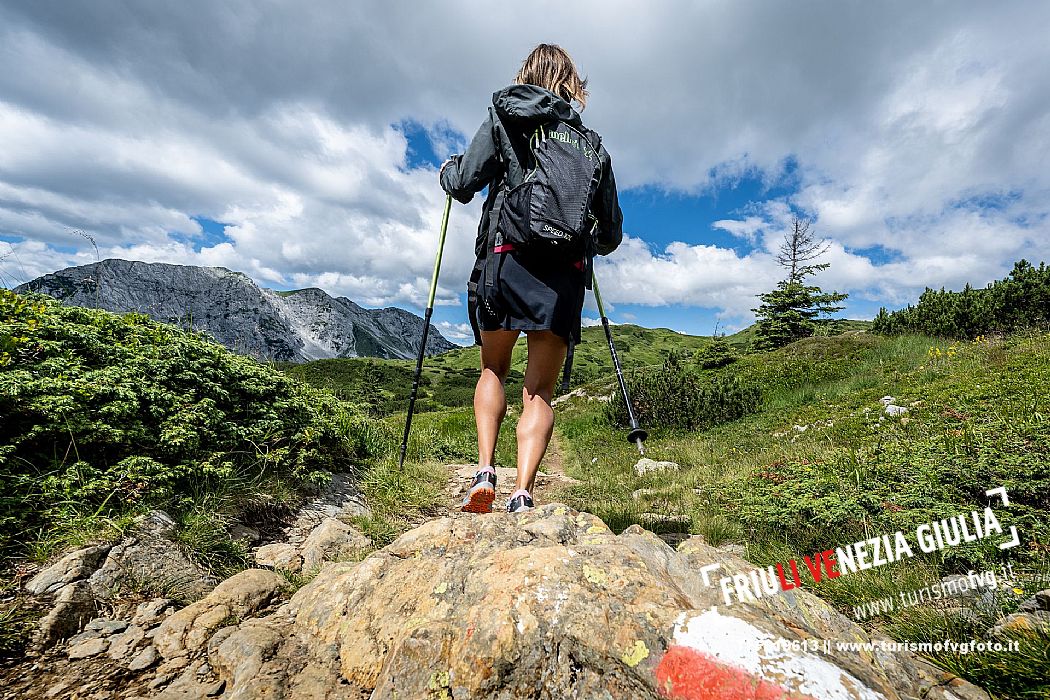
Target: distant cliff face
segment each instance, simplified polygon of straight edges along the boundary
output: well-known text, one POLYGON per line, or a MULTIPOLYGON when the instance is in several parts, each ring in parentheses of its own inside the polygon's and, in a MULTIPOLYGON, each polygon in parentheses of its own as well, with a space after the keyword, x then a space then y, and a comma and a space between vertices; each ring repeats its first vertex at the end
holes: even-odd
MULTIPOLYGON (((362 356, 409 359, 417 356, 423 323, 422 318, 400 308, 366 309, 345 298, 335 298, 316 288, 281 293, 259 286, 246 275, 223 268, 188 266, 109 259, 98 263, 69 268, 38 278, 15 289, 19 292, 33 291, 47 294, 68 304, 123 312, 136 311, 156 319, 204 331, 235 352, 266 359, 293 361, 362 356)), ((428 336, 427 355, 439 354, 455 347, 432 327, 428 336)))

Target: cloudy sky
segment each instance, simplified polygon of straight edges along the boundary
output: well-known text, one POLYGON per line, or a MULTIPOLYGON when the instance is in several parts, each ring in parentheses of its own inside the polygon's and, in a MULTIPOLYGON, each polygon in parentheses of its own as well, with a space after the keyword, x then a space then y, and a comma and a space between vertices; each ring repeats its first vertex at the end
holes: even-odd
MULTIPOLYGON (((278 290, 315 286, 370 306, 396 305, 418 311, 425 301, 443 199, 435 168, 477 130, 493 91, 509 83, 523 57, 539 41, 565 45, 592 83, 585 121, 604 135, 620 187, 627 239, 597 270, 614 320, 704 334, 749 324, 756 295, 782 276, 771 258, 793 213, 805 215, 832 245, 818 284, 851 294, 845 315, 861 319, 913 300, 924 287, 983 285, 1007 273, 1015 259, 1050 260, 1050 2, 911 2, 773 1, 508 3, 287 1, 79 2, 0 0, 0 283, 11 286, 54 270, 96 260, 96 251, 77 231, 93 236, 102 257, 226 266, 278 290)), ((462 342, 465 285, 480 208, 480 199, 453 210, 436 314, 446 335, 462 342)))

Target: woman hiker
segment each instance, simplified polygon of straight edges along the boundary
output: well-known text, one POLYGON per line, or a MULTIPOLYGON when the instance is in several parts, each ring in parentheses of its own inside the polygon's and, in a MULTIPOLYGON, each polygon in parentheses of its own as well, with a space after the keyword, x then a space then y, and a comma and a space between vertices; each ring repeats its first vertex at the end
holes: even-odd
POLYGON ((476 193, 488 186, 475 248, 478 259, 468 285, 468 309, 476 340, 481 346, 481 374, 473 396, 480 464, 462 507, 463 512, 491 513, 496 488, 495 454, 498 432, 507 411, 505 384, 517 338, 526 333, 528 357, 524 380, 522 413, 517 425, 517 479, 506 509, 516 513, 533 508, 532 488, 538 468, 552 435, 554 416, 550 401, 570 344, 579 342, 585 288, 589 287, 593 254, 608 255, 622 240, 622 218, 609 156, 596 133, 584 127, 572 101, 584 109, 588 92, 569 54, 557 45, 539 44, 523 62, 514 84, 495 93, 489 113, 463 155, 455 155, 443 164, 439 176, 442 188, 461 203, 468 203, 476 193))

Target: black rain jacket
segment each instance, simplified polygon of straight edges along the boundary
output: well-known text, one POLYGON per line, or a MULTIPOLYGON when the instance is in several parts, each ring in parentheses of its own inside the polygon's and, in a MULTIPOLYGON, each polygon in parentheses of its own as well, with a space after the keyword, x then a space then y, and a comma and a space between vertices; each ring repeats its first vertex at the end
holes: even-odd
MULTIPOLYGON (((488 186, 488 195, 483 207, 475 248, 475 254, 481 257, 499 219, 499 209, 506 191, 523 181, 530 162, 527 137, 539 124, 559 120, 577 128, 582 126, 581 116, 569 103, 549 90, 529 84, 515 84, 494 93, 488 117, 480 127, 463 155, 453 156, 440 173, 440 182, 443 189, 460 203, 469 203, 475 194, 488 186)), ((610 157, 603 144, 599 149, 602 171, 602 177, 591 206, 591 212, 597 220, 596 251, 599 255, 607 255, 615 250, 622 242, 622 213, 619 206, 610 157)))

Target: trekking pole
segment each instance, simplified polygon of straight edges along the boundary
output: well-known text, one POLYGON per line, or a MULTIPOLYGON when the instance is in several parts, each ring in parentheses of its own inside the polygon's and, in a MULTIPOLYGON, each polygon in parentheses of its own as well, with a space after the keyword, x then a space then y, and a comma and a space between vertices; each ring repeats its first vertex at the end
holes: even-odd
POLYGON ((647 431, 641 428, 633 409, 619 359, 615 347, 611 332, 609 321, 605 313, 596 277, 592 270, 592 285, 602 325, 604 329, 621 392, 623 396, 627 410, 631 429, 627 437, 627 441, 636 445, 641 456, 645 455, 643 443, 647 438, 647 431))
POLYGON ((400 449, 397 480, 399 485, 407 450, 410 430, 425 354, 427 337, 434 306, 436 291, 451 205, 452 197, 447 195, 441 223, 440 234, 430 287, 427 307, 425 311, 422 335, 416 365, 410 396, 407 415, 400 449))

